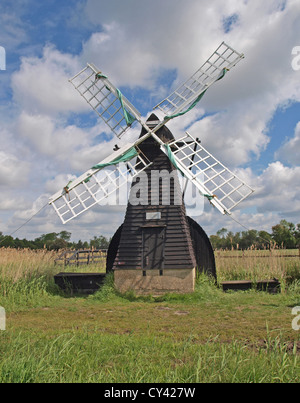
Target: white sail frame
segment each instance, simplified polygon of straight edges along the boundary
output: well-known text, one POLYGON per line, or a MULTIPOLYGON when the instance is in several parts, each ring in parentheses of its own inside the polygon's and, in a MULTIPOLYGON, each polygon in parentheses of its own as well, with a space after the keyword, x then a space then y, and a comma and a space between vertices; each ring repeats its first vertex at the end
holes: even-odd
POLYGON ((236 51, 224 42, 221 43, 221 44, 205 63, 184 83, 180 86, 166 98, 152 109, 159 109, 168 117, 176 115, 188 109, 210 86, 223 77, 224 74, 233 67, 241 60, 244 58, 244 55, 236 51))
MULTIPOLYGON (((171 119, 186 112, 198 102, 209 87, 221 78, 245 56, 223 42, 202 66, 183 84, 169 96, 155 107, 161 110, 165 116, 161 121, 147 122, 142 121, 140 113, 120 92, 99 69, 92 64, 88 64, 85 68, 69 80, 75 88, 96 113, 109 127, 115 135, 120 139, 136 119, 147 132, 133 144, 127 145, 105 159, 101 164, 111 163, 121 157, 133 147, 138 149, 138 145, 151 135, 160 144, 161 148, 173 161, 177 167, 222 214, 230 214, 231 210, 254 191, 207 151, 203 146, 188 133, 182 139, 171 142, 167 151, 164 143, 155 133, 171 119)), ((69 184, 61 191, 52 196, 49 201, 64 224, 99 203, 127 183, 129 172, 133 178, 152 164, 140 153, 136 157, 122 165, 118 164, 100 169, 91 169, 69 184), (98 178, 99 170, 103 171, 102 178, 98 178)))
MULTIPOLYGON (((150 166, 152 162, 146 160, 145 155, 139 154, 132 160, 98 169, 92 168, 58 192, 49 199, 49 204, 52 205, 63 224, 64 224, 77 217, 97 204, 101 203, 105 199, 124 186, 128 181, 129 176, 133 178, 150 166), (97 177, 100 170, 101 172, 101 178, 97 177)), ((131 144, 123 147, 98 164, 104 165, 113 161, 122 156, 132 148, 135 144, 131 144)))
MULTIPOLYGON (((253 193, 255 191, 243 181, 235 174, 227 168, 202 146, 200 142, 192 137, 187 131, 185 136, 168 144, 170 150, 178 169, 197 187, 201 194, 209 199, 211 203, 223 214, 231 214, 231 210, 253 193)), ((161 146, 162 150, 167 153, 166 148, 161 146)))
POLYGON ((109 127, 118 138, 121 138, 122 136, 131 126, 126 120, 124 113, 123 106, 129 114, 141 123, 141 113, 128 101, 126 97, 122 95, 123 108, 120 100, 118 90, 109 80, 105 75, 101 73, 97 67, 92 64, 87 64, 87 66, 72 78, 69 81, 97 114, 109 127))

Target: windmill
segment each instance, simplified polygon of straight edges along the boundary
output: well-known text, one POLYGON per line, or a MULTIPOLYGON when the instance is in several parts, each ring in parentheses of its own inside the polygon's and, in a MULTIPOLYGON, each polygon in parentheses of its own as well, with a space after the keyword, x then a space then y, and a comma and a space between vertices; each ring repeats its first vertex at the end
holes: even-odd
POLYGON ((178 171, 188 182, 193 184, 199 193, 199 197, 205 197, 221 214, 231 214, 231 210, 250 195, 254 191, 205 149, 200 141, 187 132, 181 139, 175 139, 166 125, 170 120, 182 116, 196 106, 211 85, 223 78, 244 56, 223 42, 202 66, 185 82, 154 108, 164 115, 161 120, 153 113, 145 122, 137 110, 96 66, 89 64, 69 81, 97 114, 119 139, 136 124, 141 125, 141 135, 136 141, 121 147, 116 146, 112 154, 91 168, 51 197, 49 201, 64 224, 79 216, 117 191, 127 184, 129 176, 132 181, 131 189, 124 222, 114 235, 109 248, 107 260, 107 271, 114 270, 115 286, 122 291, 133 289, 138 293, 161 293, 169 291, 186 292, 193 291, 196 271, 204 271, 216 277, 213 251, 207 236, 199 224, 187 216, 177 175, 178 171), (161 177, 156 178, 156 187, 152 184, 153 172, 167 172, 171 178, 167 191, 169 197, 166 203, 162 200, 166 194, 165 184, 161 177), (142 176, 146 179, 146 189, 143 196, 147 203, 138 203, 137 199, 141 201, 142 188, 138 186, 142 176))

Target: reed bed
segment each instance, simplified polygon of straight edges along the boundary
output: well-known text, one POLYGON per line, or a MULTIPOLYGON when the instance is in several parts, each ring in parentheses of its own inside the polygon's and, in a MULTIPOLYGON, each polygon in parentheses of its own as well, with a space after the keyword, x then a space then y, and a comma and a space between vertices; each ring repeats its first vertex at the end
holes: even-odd
POLYGON ((217 268, 218 282, 236 280, 249 280, 255 282, 261 280, 266 280, 276 278, 281 281, 283 285, 287 285, 296 280, 300 280, 300 258, 298 250, 282 250, 278 249, 270 250, 260 250, 250 249, 245 251, 231 250, 226 251, 222 250, 215 251, 216 264, 217 268))
POLYGON ((20 279, 24 279, 24 277, 31 277, 39 275, 52 275, 55 270, 54 260, 57 256, 57 252, 50 252, 45 249, 39 250, 22 249, 4 248, 0 248, 0 276, 2 277, 9 278, 16 282, 20 279))
MULTIPOLYGON (((215 251, 218 282, 234 280, 250 280, 254 282, 261 280, 276 278, 285 284, 289 284, 295 280, 300 280, 300 258, 298 250, 260 250, 250 249, 245 251, 233 250, 219 250, 215 251)), ((0 248, 0 279, 9 279, 15 283, 21 280, 43 277, 50 280, 57 272, 105 272, 106 258, 104 257, 98 264, 84 265, 73 265, 67 266, 55 264, 55 261, 59 256, 61 252, 49 251, 45 249, 40 250, 0 248)))
POLYGON ((55 252, 50 252, 46 250, 34 250, 26 249, 0 248, 0 305, 5 306, 8 311, 13 311, 18 307, 28 307, 39 306, 55 287, 53 279, 53 275, 55 271, 54 261, 55 257, 55 252))
POLYGON ((45 249, 40 250, 0 248, 0 306, 4 305, 9 312, 24 307, 36 307, 41 306, 50 295, 60 295, 61 291, 57 287, 54 282, 54 275, 60 272, 105 272, 105 258, 103 258, 99 264, 87 265, 73 266, 56 265, 55 261, 62 252, 48 251, 45 249))

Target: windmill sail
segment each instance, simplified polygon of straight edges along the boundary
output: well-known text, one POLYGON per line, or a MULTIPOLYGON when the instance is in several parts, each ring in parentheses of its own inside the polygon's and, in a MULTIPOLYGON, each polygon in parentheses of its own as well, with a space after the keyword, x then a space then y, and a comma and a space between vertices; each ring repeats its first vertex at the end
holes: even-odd
POLYGON ((167 153, 174 165, 181 171, 183 175, 193 183, 203 196, 207 197, 214 206, 223 214, 230 214, 232 209, 254 192, 249 186, 240 179, 207 151, 203 146, 188 133, 186 133, 186 136, 167 145, 161 147, 164 152, 167 153))
POLYGON ((69 80, 75 88, 91 107, 105 122, 119 139, 133 123, 136 120, 140 121, 141 116, 137 109, 123 96, 119 89, 114 86, 105 75, 100 72, 93 64, 87 64, 87 67, 85 68, 72 78, 69 80))
POLYGON ((245 57, 244 55, 239 53, 224 42, 223 42, 204 64, 183 84, 178 88, 169 96, 153 108, 158 108, 165 114, 167 119, 182 115, 188 111, 196 105, 210 86, 217 81, 224 77, 225 73, 229 70, 245 57))
POLYGON ((78 178, 70 183, 61 191, 52 196, 49 201, 60 218, 64 224, 76 217, 115 193, 119 189, 128 183, 129 176, 133 178, 140 172, 144 170, 152 164, 142 155, 138 153, 133 143, 132 144, 121 148, 109 157, 93 167, 78 178))
POLYGON ((133 144, 125 146, 69 184, 61 191, 51 197, 49 203, 53 206, 63 223, 67 222, 81 214, 96 204, 107 198, 122 186, 128 182, 128 172, 133 177, 151 165, 142 153, 137 153, 138 145, 151 136, 158 142, 162 150, 166 153, 173 163, 199 190, 202 195, 206 196, 215 207, 224 214, 228 213, 254 191, 203 148, 200 143, 187 133, 183 139, 166 144, 155 133, 171 119, 184 114, 194 107, 212 84, 224 77, 227 71, 245 57, 223 42, 206 62, 201 66, 199 70, 168 97, 155 107, 164 112, 165 118, 148 123, 143 121, 138 111, 109 80, 107 76, 102 73, 93 65, 89 64, 69 81, 97 114, 102 118, 116 136, 120 138, 131 125, 137 120, 144 129, 143 136, 133 144))

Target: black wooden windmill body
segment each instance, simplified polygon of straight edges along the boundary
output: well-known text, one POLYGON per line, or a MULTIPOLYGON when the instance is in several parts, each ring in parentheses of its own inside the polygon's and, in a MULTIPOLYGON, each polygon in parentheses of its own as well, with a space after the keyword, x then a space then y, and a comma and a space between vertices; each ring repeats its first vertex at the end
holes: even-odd
POLYGON ((244 57, 229 46, 223 42, 195 74, 156 107, 164 113, 164 118, 160 120, 153 113, 144 123, 139 113, 121 93, 95 66, 89 64, 70 81, 89 104, 119 138, 137 121, 142 125, 141 135, 135 142, 118 149, 102 162, 94 166, 79 178, 70 183, 61 191, 50 198, 50 202, 64 224, 81 214, 127 184, 130 175, 132 183, 124 222, 116 232, 109 247, 107 261, 107 271, 114 271, 115 285, 121 292, 133 289, 136 293, 193 292, 196 272, 205 272, 216 277, 214 255, 208 237, 198 223, 187 216, 178 177, 178 172, 194 185, 199 192, 199 197, 204 197, 223 214, 229 214, 232 209, 254 191, 217 160, 195 139, 187 132, 183 138, 176 140, 166 126, 168 120, 181 116, 196 106, 210 86, 221 78, 244 57))

